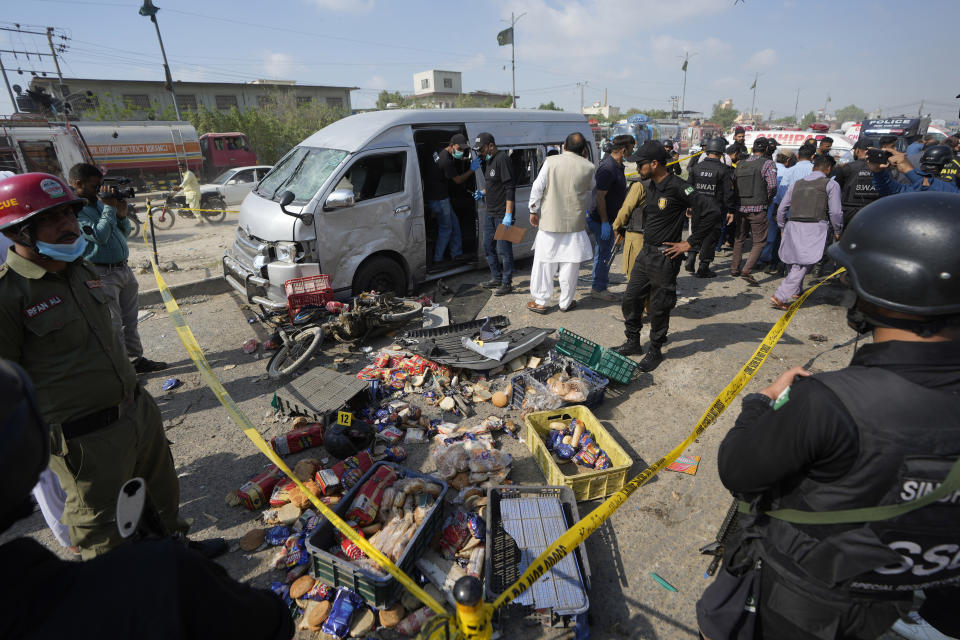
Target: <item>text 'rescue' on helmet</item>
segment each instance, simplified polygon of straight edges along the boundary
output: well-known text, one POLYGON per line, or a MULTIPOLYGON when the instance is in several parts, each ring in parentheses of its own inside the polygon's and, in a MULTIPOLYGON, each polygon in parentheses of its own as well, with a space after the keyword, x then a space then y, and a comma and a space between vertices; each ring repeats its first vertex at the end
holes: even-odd
POLYGON ((70 204, 78 211, 86 204, 86 200, 77 196, 67 184, 59 177, 44 173, 25 173, 0 180, 0 231, 15 227, 52 208, 65 204, 70 204))
POLYGON ((831 258, 847 269, 850 284, 860 298, 881 308, 922 317, 941 316, 960 314, 960 244, 960 194, 927 191, 895 195, 882 198, 864 207, 851 222, 838 241, 827 250, 831 258))

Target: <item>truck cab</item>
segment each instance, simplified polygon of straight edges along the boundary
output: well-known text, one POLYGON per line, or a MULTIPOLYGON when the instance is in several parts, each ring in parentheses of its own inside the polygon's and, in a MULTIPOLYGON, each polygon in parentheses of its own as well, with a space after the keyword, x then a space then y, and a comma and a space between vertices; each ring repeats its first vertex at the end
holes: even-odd
POLYGON ((248 137, 244 134, 239 132, 231 132, 227 133, 209 133, 201 135, 199 139, 200 148, 203 159, 203 178, 211 180, 231 168, 258 164, 257 155, 251 148, 248 137))

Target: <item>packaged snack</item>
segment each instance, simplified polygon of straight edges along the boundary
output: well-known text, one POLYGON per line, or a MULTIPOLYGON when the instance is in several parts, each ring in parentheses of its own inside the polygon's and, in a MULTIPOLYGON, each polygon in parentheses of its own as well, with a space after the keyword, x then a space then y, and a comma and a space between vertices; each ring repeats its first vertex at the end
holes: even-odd
POLYGON ((482 541, 485 539, 485 532, 486 526, 484 521, 478 514, 474 514, 469 517, 468 524, 469 529, 472 536, 482 541))
POLYGON ((284 505, 290 502, 289 489, 297 486, 291 481, 287 482, 278 482, 272 492, 269 501, 270 506, 279 507, 284 505))
POLYGON ((470 451, 470 459, 468 464, 471 472, 478 473, 489 472, 505 468, 510 466, 512 462, 512 457, 508 454, 496 449, 488 450, 481 448, 475 448, 470 451))
POLYGON ((390 359, 390 355, 385 352, 379 352, 374 359, 373 363, 376 367, 380 368, 385 367, 389 364, 390 359))
POLYGON ((283 545, 285 542, 292 534, 291 528, 285 525, 278 525, 268 529, 264 538, 267 543, 272 546, 276 546, 283 545))
POLYGON ((574 461, 581 465, 593 468, 600 454, 604 453, 599 446, 591 442, 580 450, 574 457, 574 461))
POLYGON ((321 446, 323 442, 324 427, 319 423, 315 423, 305 427, 292 430, 283 435, 277 436, 271 439, 271 446, 279 455, 285 455, 299 452, 309 448, 321 446))
POLYGON ((349 469, 360 469, 361 475, 373 465, 373 461, 368 451, 364 451, 352 457, 345 459, 328 469, 324 469, 318 470, 315 476, 315 480, 320 487, 323 494, 328 495, 342 488, 342 476, 349 469))
POLYGON ((344 638, 348 633, 352 619, 355 613, 363 604, 363 600, 357 594, 341 586, 337 591, 329 616, 323 624, 321 631, 339 638, 344 638))
POLYGON ((562 460, 567 460, 571 459, 575 455, 576 451, 573 446, 561 442, 561 443, 556 446, 556 452, 558 457, 562 460))
POLYGON ((318 601, 330 600, 334 596, 334 592, 333 588, 321 582, 317 581, 314 585, 302 598, 303 599, 318 601))
POLYGON ((407 457, 406 451, 401 446, 391 446, 384 453, 385 459, 392 462, 399 463, 403 462, 407 457))
POLYGON ((340 479, 340 482, 344 490, 347 491, 360 481, 364 473, 359 469, 353 468, 355 469, 350 469, 344 472, 340 479))
MULTIPOLYGON (((352 560, 357 560, 363 557, 365 557, 363 552, 358 545, 338 531, 337 534, 340 539, 340 547, 345 556, 352 560)), ((363 532, 356 527, 353 527, 359 536, 364 537, 363 532)))
POLYGON ((467 513, 461 510, 458 510, 448 517, 441 531, 439 542, 439 549, 443 557, 448 560, 452 560, 456 554, 471 536, 469 525, 469 517, 467 513))
POLYGON ((270 465, 266 470, 252 478, 238 489, 236 493, 243 505, 249 510, 261 509, 268 503, 268 497, 272 495, 272 491, 283 476, 283 472, 274 465, 270 465))
POLYGON ((601 470, 611 468, 612 464, 609 458, 606 453, 601 453, 598 457, 594 465, 594 469, 601 470))
POLYGON ((390 466, 381 466, 375 472, 363 485, 354 498, 347 513, 347 517, 362 526, 372 523, 376 517, 379 510, 385 489, 391 486, 397 479, 397 474, 390 466))
POLYGON ((554 451, 556 449, 556 445, 560 443, 564 436, 563 431, 554 429, 549 432, 547 443, 547 446, 550 451, 554 451))
POLYGON ((412 636, 418 633, 425 622, 434 617, 436 613, 428 607, 425 606, 410 614, 399 623, 395 628, 398 632, 408 636, 412 636))
POLYGON ((304 536, 300 534, 293 534, 285 541, 284 546, 286 550, 286 554, 284 564, 285 568, 292 568, 298 565, 306 565, 309 560, 309 556, 305 547, 304 540, 304 536))
POLYGON ((377 437, 392 445, 396 444, 402 440, 405 434, 402 430, 394 426, 390 426, 379 432, 377 437))

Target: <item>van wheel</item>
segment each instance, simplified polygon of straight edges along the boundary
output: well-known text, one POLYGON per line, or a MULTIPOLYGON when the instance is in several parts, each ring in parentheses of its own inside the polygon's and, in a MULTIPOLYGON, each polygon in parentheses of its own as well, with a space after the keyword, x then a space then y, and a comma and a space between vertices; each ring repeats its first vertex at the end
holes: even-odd
POLYGON ((392 292, 397 296, 405 296, 407 283, 404 269, 395 260, 382 256, 378 256, 370 259, 362 264, 355 275, 353 287, 353 296, 370 290, 382 293, 392 292))

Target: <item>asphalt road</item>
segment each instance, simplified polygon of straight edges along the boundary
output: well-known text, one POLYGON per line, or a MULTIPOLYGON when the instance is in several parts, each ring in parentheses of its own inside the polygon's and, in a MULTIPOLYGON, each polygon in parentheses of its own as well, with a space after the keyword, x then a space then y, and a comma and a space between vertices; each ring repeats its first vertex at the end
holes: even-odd
MULTIPOLYGON (((647 639, 697 638, 694 604, 707 583, 702 574, 710 560, 698 555, 697 548, 713 539, 731 499, 721 485, 716 472, 716 449, 739 410, 738 401, 685 453, 702 457, 696 476, 664 471, 639 491, 585 543, 592 574, 591 637, 647 639), (654 571, 678 589, 669 592, 650 577, 654 571)), ((626 386, 613 384, 596 414, 634 460, 631 477, 685 438, 711 401, 749 357, 780 314, 766 303, 778 283, 763 275, 759 289, 729 275, 729 259, 721 256, 715 264, 721 277, 704 281, 680 272, 678 305, 673 313, 665 361, 653 374, 644 374, 626 386)), ((269 568, 270 551, 248 554, 238 550, 236 540, 254 525, 256 513, 225 505, 223 497, 268 463, 230 419, 191 365, 166 313, 158 308, 139 325, 147 357, 170 362, 169 370, 144 378, 145 386, 159 401, 180 478, 182 513, 193 520, 192 536, 200 539, 222 535, 233 543, 233 550, 221 560, 232 576, 264 587, 282 575, 269 568), (181 387, 165 393, 160 385, 171 376, 183 381, 181 387)), ((267 335, 258 325, 247 323, 251 314, 234 294, 181 299, 184 313, 207 358, 237 403, 266 438, 283 433, 289 425, 275 421, 270 402, 277 385, 265 377, 266 357, 243 353, 241 343, 252 337, 262 341, 267 335)), ((854 337, 846 325, 839 284, 829 284, 814 293, 744 393, 758 390, 788 368, 816 358, 813 370, 835 370, 850 362, 853 345, 832 349, 854 337), (826 337, 825 343, 810 338, 813 334, 826 337)), ((619 305, 587 298, 588 283, 578 290, 579 307, 571 312, 536 316, 526 310, 529 263, 520 262, 513 295, 490 298, 481 315, 507 314, 514 326, 566 327, 602 345, 615 346, 624 340, 619 305)), ((504 436, 503 447, 517 458, 512 477, 517 482, 544 483, 544 478, 523 444, 504 436)), ((572 637, 572 630, 550 630, 512 618, 503 637, 545 638, 572 637)), ((31 535, 53 549, 56 545, 38 513, 2 536, 31 535)), ((369 356, 327 345, 313 363, 328 366, 337 355, 346 357, 349 372, 367 364, 369 356)), ((410 445, 410 466, 429 472, 432 468, 425 445, 410 445)), ((460 283, 483 281, 488 274, 476 271, 445 282, 455 291, 460 283)), ((599 503, 579 503, 581 515, 599 503)), ((383 339, 370 344, 375 348, 390 343, 383 339)), ((426 285, 425 293, 435 293, 436 285, 426 285)), ((482 410, 472 421, 487 416, 482 410)))

